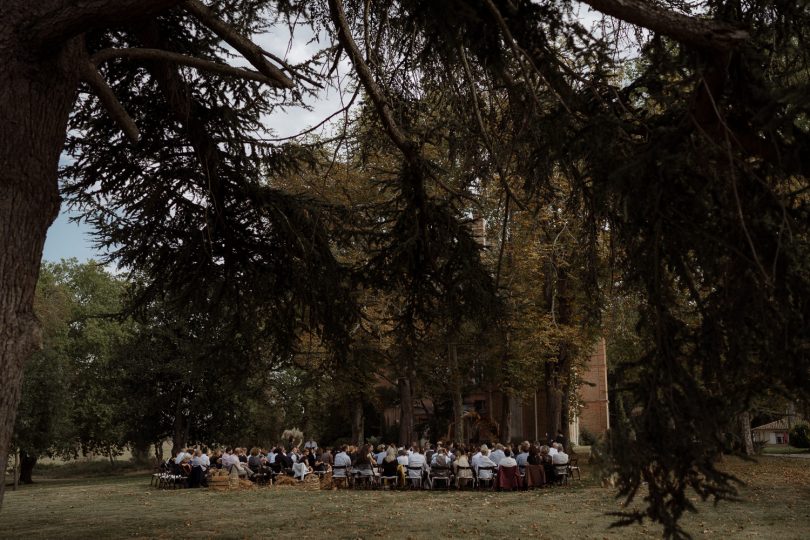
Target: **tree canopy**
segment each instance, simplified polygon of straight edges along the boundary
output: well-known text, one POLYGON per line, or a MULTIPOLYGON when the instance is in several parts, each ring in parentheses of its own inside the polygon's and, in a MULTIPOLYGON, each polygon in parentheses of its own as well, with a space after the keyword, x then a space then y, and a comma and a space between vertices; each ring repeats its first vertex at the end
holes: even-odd
MULTIPOLYGON (((356 328, 363 320, 362 298, 385 296, 396 305, 390 320, 399 352, 412 359, 432 328, 447 342, 468 323, 454 314, 504 313, 532 307, 510 301, 503 277, 521 270, 505 261, 511 245, 545 227, 546 245, 533 250, 547 294, 533 304, 569 330, 551 335, 557 365, 570 366, 577 336, 597 328, 605 289, 617 286, 638 303, 632 377, 626 380, 627 418, 610 438, 622 494, 632 499, 644 482, 649 490, 646 512, 624 516, 629 522, 649 517, 663 524, 667 535, 679 536, 678 517, 691 507, 686 490, 721 499, 734 493, 733 480, 715 469, 716 456, 729 449, 723 434, 764 388, 799 395, 810 387, 807 352, 810 305, 807 176, 810 140, 808 108, 808 8, 805 2, 713 0, 703 2, 598 0, 584 2, 606 16, 593 26, 579 16, 581 5, 570 1, 230 1, 66 2, 52 0, 33 7, 22 1, 0 28, 0 57, 10 59, 0 89, 5 126, 0 138, 0 232, 16 240, 4 248, 0 325, 10 344, 0 360, 12 383, 0 398, 0 462, 4 459, 19 392, 22 365, 37 339, 31 311, 44 234, 59 204, 54 169, 65 137, 73 162, 61 171, 62 193, 99 230, 99 243, 111 249, 110 260, 141 274, 132 304, 143 314, 161 304, 180 314, 167 327, 183 329, 190 314, 207 317, 206 331, 289 361, 304 335, 321 339, 333 368, 358 362, 356 328), (278 144, 267 141, 264 115, 328 84, 345 54, 362 102, 339 138, 278 144), (308 25, 325 41, 324 53, 294 67, 248 39, 284 25, 308 25), (291 179, 330 175, 337 164, 375 195, 359 206, 334 196, 316 196, 311 184, 291 179), (495 218, 498 254, 487 262, 464 221, 483 213, 495 218), (20 110, 48 110, 47 122, 18 117, 20 110), (229 65, 236 52, 252 69, 229 65)), ((499 320, 500 344, 522 333, 499 320)), ((408 364, 400 391, 408 397, 407 379, 418 366, 408 364)), ((456 372, 450 347, 439 363, 456 372)))

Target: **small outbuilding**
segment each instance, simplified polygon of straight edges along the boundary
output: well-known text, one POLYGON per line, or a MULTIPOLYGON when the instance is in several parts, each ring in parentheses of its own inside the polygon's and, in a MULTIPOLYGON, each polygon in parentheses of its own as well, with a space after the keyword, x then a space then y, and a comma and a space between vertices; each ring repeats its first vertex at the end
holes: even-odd
POLYGON ((789 431, 799 422, 796 417, 786 416, 782 418, 764 425, 752 428, 752 433, 754 442, 758 442, 776 445, 785 445, 789 444, 789 431))

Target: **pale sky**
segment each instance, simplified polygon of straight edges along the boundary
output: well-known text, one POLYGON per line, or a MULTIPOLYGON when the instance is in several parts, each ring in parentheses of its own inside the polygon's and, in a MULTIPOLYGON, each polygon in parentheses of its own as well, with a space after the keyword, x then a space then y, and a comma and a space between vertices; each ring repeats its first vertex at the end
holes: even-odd
MULTIPOLYGON (((76 258, 80 261, 99 258, 99 254, 93 247, 93 242, 90 234, 92 230, 89 225, 72 223, 68 220, 75 214, 68 212, 64 203, 60 214, 49 230, 43 252, 43 261, 57 262, 64 258, 76 258)), ((316 97, 311 97, 304 99, 313 110, 308 110, 298 107, 276 112, 265 120, 278 137, 290 136, 317 124, 342 107, 339 92, 334 88, 326 88, 316 97)), ((295 37, 290 45, 289 33, 286 27, 279 27, 280 32, 258 36, 257 41, 259 45, 293 65, 309 59, 321 46, 317 43, 309 43, 314 34, 300 27, 296 32, 295 37)), ((349 66, 345 54, 337 71, 345 74, 349 66)), ((236 61, 235 66, 247 63, 236 61)))
MULTIPOLYGON (((91 230, 88 225, 68 222, 71 215, 63 205, 62 211, 48 232, 44 249, 43 260, 55 262, 61 259, 74 257, 82 261, 100 256, 93 247, 90 235, 91 230)), ((323 90, 318 96, 307 98, 307 104, 313 107, 311 111, 300 108, 289 108, 275 113, 267 119, 268 124, 274 129, 278 137, 290 136, 317 124, 342 107, 340 94, 335 88, 323 90)), ((311 57, 323 45, 311 41, 313 34, 307 29, 299 27, 292 41, 286 26, 278 25, 278 32, 257 36, 257 43, 267 50, 286 60, 290 64, 300 63, 311 57)), ((593 24, 599 15, 586 9, 579 9, 577 14, 584 22, 593 24)), ((347 74, 350 65, 345 54, 338 69, 339 75, 347 74)), ((247 63, 236 61, 236 65, 244 65, 247 63)))

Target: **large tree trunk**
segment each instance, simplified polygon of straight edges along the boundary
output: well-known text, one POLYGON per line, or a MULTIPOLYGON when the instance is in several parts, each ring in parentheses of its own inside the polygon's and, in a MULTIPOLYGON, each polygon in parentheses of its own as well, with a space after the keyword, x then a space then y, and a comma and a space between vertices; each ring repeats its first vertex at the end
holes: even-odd
POLYGON ((38 459, 36 454, 30 454, 24 451, 20 451, 19 483, 24 484, 33 484, 32 473, 33 471, 38 459))
POLYGON ((750 456, 754 455, 754 448, 751 427, 751 417, 748 411, 741 413, 738 417, 738 421, 740 433, 739 434, 741 441, 741 450, 745 455, 750 456))
POLYGON ((172 442, 172 457, 176 456, 180 451, 186 448, 189 428, 187 418, 183 415, 181 406, 182 404, 182 398, 178 396, 175 409, 175 415, 173 423, 172 442))
POLYGON ((561 393, 560 429, 563 434, 565 442, 564 444, 566 453, 571 453, 571 436, 570 425, 571 421, 570 414, 570 397, 571 387, 570 383, 566 383, 561 393))
POLYGON ((507 444, 511 442, 512 435, 511 428, 512 413, 510 397, 507 392, 502 392, 501 399, 502 404, 501 408, 500 429, 500 439, 502 443, 507 444))
POLYGON ((464 443, 463 398, 462 393, 461 374, 459 370, 457 354, 457 348, 455 342, 451 341, 448 344, 448 356, 451 380, 451 393, 453 405, 453 441, 456 445, 460 445, 464 443))
MULTIPOLYGON (((6 463, 20 395, 24 366, 31 354, 41 346, 41 336, 39 324, 33 312, 33 301, 46 233, 58 213, 60 205, 57 176, 59 158, 64 142, 69 113, 75 100, 78 83, 79 42, 75 39, 57 48, 46 51, 35 51, 20 42, 20 18, 25 9, 6 9, 0 21, 0 160, 0 382, 0 464, 6 463)), ((5 486, 0 481, 0 507, 5 486)))
POLYGON ((411 386, 409 377, 402 377, 398 379, 398 385, 400 405, 399 444, 407 447, 412 442, 414 435, 414 421, 413 402, 411 390, 411 386))
POLYGON ((362 396, 358 396, 354 401, 352 412, 352 420, 351 424, 352 432, 352 443, 359 446, 363 444, 365 440, 364 431, 364 416, 362 396))

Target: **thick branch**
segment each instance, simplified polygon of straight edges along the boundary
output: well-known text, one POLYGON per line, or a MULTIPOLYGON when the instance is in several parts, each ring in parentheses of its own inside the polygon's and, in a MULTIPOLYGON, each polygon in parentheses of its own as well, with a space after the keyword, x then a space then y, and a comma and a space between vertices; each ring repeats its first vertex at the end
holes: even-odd
POLYGON ((655 6, 646 1, 640 0, 583 0, 584 3, 605 14, 635 25, 640 26, 669 37, 687 45, 702 48, 725 50, 731 49, 749 38, 748 32, 742 29, 709 20, 692 17, 655 6))
POLYGON ((384 126, 392 141, 403 153, 407 158, 412 159, 417 157, 413 144, 397 124, 393 116, 391 108, 380 87, 377 83, 372 74, 353 38, 340 0, 329 0, 331 17, 336 27, 339 41, 349 56, 361 81, 379 114, 384 126))
POLYGON ((162 61, 192 67, 200 70, 261 82, 274 87, 282 86, 278 80, 268 77, 263 74, 253 71, 186 55, 160 49, 140 48, 108 48, 95 53, 91 58, 93 64, 98 65, 112 58, 125 58, 137 60, 156 61, 162 61))
POLYGON ((129 23, 136 19, 156 15, 180 3, 183 0, 86 0, 79 2, 72 0, 62 0, 58 2, 47 2, 55 5, 50 9, 36 10, 40 13, 26 30, 26 37, 36 46, 57 45, 72 37, 86 32, 90 30, 129 23))
POLYGON ((82 80, 88 83, 108 113, 112 118, 121 128, 130 140, 135 143, 139 140, 140 134, 136 124, 115 96, 113 91, 101 75, 97 70, 94 64, 88 62, 82 65, 81 72, 81 76, 82 80))
POLYGON ((286 88, 293 88, 294 83, 277 68, 265 59, 263 50, 250 40, 243 36, 234 28, 219 18, 206 6, 197 0, 187 0, 184 5, 185 9, 196 17, 199 21, 212 30, 221 38, 232 46, 238 51, 263 75, 278 82, 278 86, 286 88))

